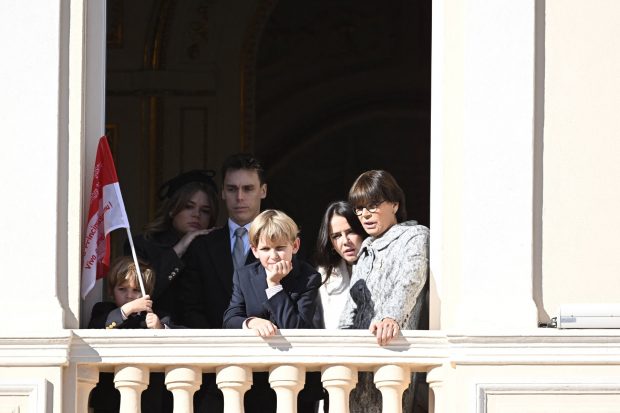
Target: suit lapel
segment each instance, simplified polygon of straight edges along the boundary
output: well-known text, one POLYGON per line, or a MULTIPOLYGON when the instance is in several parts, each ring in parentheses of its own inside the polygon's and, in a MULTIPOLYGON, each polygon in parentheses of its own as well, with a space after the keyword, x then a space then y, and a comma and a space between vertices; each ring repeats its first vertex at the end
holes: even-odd
MULTIPOLYGON (((232 257, 230 235, 228 225, 225 226, 213 232, 214 242, 209 247, 209 253, 214 264, 217 276, 225 287, 228 293, 232 294, 232 280, 234 271, 234 267, 232 261, 232 257)), ((250 249, 246 259, 246 265, 255 262, 256 259, 250 249)))
POLYGON ((214 239, 209 252, 211 255, 216 271, 217 276, 230 294, 232 294, 232 281, 234 268, 232 262, 232 255, 230 249, 229 231, 227 225, 213 233, 214 239))
MULTIPOLYGON (((246 265, 254 263, 257 260, 252 251, 250 247, 250 249, 246 257, 245 264, 246 265)), ((232 258, 232 255, 231 256, 232 258)))
POLYGON ((264 268, 260 264, 255 267, 252 267, 251 275, 249 280, 252 285, 252 289, 254 292, 256 298, 256 302, 261 306, 266 300, 266 295, 265 291, 267 288, 266 273, 264 268))

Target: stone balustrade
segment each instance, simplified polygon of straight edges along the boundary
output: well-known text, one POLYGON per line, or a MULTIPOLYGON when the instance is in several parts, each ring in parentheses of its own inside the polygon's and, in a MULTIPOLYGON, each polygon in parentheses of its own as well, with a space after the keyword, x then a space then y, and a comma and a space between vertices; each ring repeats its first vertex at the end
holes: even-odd
POLYGON ((311 330, 282 330, 280 335, 265 339, 244 330, 68 330, 0 335, 0 393, 5 399, 34 406, 36 412, 87 412, 89 394, 96 385, 101 372, 114 373, 116 386, 121 394, 123 412, 139 412, 141 393, 149 386, 149 373, 163 373, 165 386, 173 393, 176 413, 192 411, 192 396, 200 385, 203 373, 215 373, 217 385, 224 393, 226 413, 243 412, 243 396, 252 384, 252 372, 268 372, 271 385, 277 393, 279 412, 294 412, 296 396, 303 385, 305 372, 320 372, 324 388, 330 393, 330 412, 348 412, 348 396, 355 386, 359 371, 373 371, 375 384, 383 396, 383 411, 399 412, 401 391, 408 385, 412 372, 427 372, 426 379, 429 385, 429 413, 450 413, 455 411, 500 412, 520 397, 525 399, 534 397, 561 412, 580 400, 588 406, 596 404, 601 412, 613 412, 620 401, 620 330, 573 330, 535 329, 520 331, 469 334, 443 331, 406 331, 388 346, 381 348, 367 331, 311 330))
POLYGON ((85 412, 90 391, 95 387, 99 372, 114 372, 114 383, 121 395, 121 413, 140 412, 140 396, 148 386, 149 372, 165 372, 165 385, 174 395, 174 413, 193 412, 193 394, 200 386, 203 373, 216 372, 216 384, 224 394, 225 413, 242 413, 244 393, 252 386, 252 372, 261 371, 269 372, 269 381, 277 396, 278 412, 295 412, 297 396, 304 385, 306 372, 318 371, 329 395, 331 412, 348 412, 349 393, 356 385, 358 371, 374 371, 376 385, 383 397, 383 411, 400 413, 402 394, 409 384, 412 372, 424 372, 441 365, 446 356, 443 350, 446 341, 441 335, 430 332, 406 332, 386 347, 377 346, 375 338, 365 331, 339 331, 283 330, 280 335, 263 339, 248 331, 238 330, 173 330, 163 331, 141 330, 76 330, 72 345, 71 364, 76 367, 77 411, 85 412))

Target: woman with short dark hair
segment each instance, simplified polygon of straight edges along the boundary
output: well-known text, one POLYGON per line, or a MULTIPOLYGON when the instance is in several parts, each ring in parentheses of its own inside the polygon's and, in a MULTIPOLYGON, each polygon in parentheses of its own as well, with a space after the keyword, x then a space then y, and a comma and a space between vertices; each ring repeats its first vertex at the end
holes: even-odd
MULTIPOLYGON (((353 206, 362 226, 369 236, 362 244, 351 280, 350 295, 339 323, 340 328, 367 329, 375 335, 380 345, 387 345, 403 329, 418 329, 422 308, 427 293, 429 230, 415 221, 406 221, 406 214, 404 193, 391 174, 382 170, 372 170, 362 173, 356 180, 349 191, 349 203, 353 206)), ((381 395, 374 385, 371 373, 361 373, 357 387, 351 394, 351 412, 381 412, 381 395)), ((406 412, 411 407, 413 396, 413 388, 403 398, 406 412)))

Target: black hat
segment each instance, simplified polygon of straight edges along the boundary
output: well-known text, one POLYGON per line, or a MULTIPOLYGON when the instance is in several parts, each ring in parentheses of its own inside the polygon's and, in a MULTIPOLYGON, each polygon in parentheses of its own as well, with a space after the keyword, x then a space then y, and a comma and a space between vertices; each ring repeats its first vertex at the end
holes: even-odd
POLYGON ((217 186, 213 179, 216 173, 212 170, 201 170, 197 169, 191 171, 185 172, 173 178, 162 184, 158 191, 158 196, 160 199, 169 198, 173 196, 175 192, 185 185, 194 182, 204 183, 211 188, 217 193, 218 191, 217 186))

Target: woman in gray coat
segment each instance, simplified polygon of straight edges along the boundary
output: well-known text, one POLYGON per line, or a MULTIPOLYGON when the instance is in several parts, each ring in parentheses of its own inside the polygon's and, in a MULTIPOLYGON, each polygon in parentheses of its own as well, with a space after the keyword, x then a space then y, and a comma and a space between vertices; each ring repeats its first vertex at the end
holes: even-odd
MULTIPOLYGON (((427 291, 429 230, 415 221, 406 221, 405 197, 403 192, 390 173, 380 170, 372 170, 363 173, 355 181, 349 192, 349 200, 364 229, 369 235, 362 244, 351 280, 350 295, 340 319, 339 328, 367 329, 376 336, 379 345, 387 345, 403 329, 418 329, 427 291)), ((371 373, 360 373, 358 385, 351 395, 350 412, 381 412, 381 397, 373 382, 371 373)), ((413 394, 411 387, 404 397, 405 412, 410 412, 413 394)))

